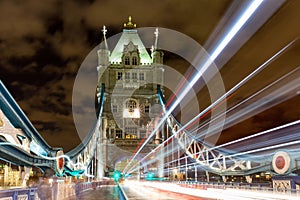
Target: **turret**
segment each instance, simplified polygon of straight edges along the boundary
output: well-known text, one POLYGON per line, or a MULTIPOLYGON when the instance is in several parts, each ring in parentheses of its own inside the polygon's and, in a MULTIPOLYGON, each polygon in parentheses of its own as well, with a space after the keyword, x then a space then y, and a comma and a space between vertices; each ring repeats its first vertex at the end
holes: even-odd
POLYGON ((100 44, 98 52, 97 50, 98 56, 98 70, 99 72, 99 67, 107 66, 109 65, 109 61, 110 51, 109 51, 106 39, 106 34, 107 30, 105 26, 104 25, 102 30, 103 34, 103 39, 101 43, 100 44))
POLYGON ((152 59, 152 63, 155 64, 163 64, 163 52, 162 52, 157 49, 158 37, 159 31, 158 33, 158 29, 157 27, 154 33, 155 37, 155 41, 154 46, 153 45, 151 51, 152 53, 151 55, 152 59))
POLYGON ((98 64, 97 68, 98 74, 98 79, 97 96, 98 102, 100 101, 99 97, 100 97, 101 90, 101 86, 102 84, 107 85, 108 78, 107 80, 107 78, 101 81, 100 80, 101 76, 102 78, 102 73, 105 73, 105 70, 110 64, 109 60, 110 52, 108 48, 107 42, 106 39, 106 34, 107 30, 105 26, 104 25, 102 30, 103 34, 103 38, 101 43, 100 44, 98 52, 97 50, 98 60, 98 64))

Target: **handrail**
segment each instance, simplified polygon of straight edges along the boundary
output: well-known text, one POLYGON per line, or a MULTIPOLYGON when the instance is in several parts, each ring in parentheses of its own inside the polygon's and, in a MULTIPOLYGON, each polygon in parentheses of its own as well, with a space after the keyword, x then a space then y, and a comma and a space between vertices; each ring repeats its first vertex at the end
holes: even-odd
MULTIPOLYGON (((49 168, 54 165, 53 164, 54 161, 42 158, 43 157, 36 156, 31 154, 16 146, 10 145, 0 145, 0 152, 3 152, 2 157, 2 159, 7 160, 12 163, 18 165, 32 166, 41 167, 45 167, 49 168), (10 158, 14 158, 17 160, 16 161, 9 159, 10 158), (41 161, 42 162, 37 162, 37 161, 41 161)), ((0 142, 3 143, 7 142, 5 141, 0 138, 0 142)))
POLYGON ((46 142, 35 128, 27 117, 11 95, 8 90, 4 85, 2 81, 0 79, 0 104, 1 108, 5 115, 9 118, 13 118, 15 120, 10 120, 11 123, 17 128, 21 128, 24 132, 27 137, 31 140, 35 140, 47 153, 52 153, 56 151, 46 142))
POLYGON ((27 197, 26 199, 31 200, 32 200, 36 199, 37 193, 37 188, 27 188, 25 189, 19 188, 15 189, 3 190, 0 190, 0 198, 11 198, 12 200, 16 200, 22 198, 19 196, 21 196, 25 199, 25 195, 27 197))

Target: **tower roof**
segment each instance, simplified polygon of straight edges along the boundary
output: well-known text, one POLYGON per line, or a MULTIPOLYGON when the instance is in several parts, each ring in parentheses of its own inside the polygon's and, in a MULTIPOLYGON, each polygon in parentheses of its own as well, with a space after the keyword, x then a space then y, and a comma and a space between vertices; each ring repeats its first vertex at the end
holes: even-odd
POLYGON ((138 48, 140 55, 140 62, 143 64, 152 63, 152 60, 145 47, 138 34, 137 29, 132 29, 136 26, 133 27, 131 20, 131 16, 129 19, 129 22, 126 24, 127 26, 124 25, 125 29, 123 29, 123 32, 117 44, 111 54, 110 58, 110 62, 121 62, 124 48, 124 46, 129 44, 129 42, 132 42, 133 44, 138 46, 138 48))

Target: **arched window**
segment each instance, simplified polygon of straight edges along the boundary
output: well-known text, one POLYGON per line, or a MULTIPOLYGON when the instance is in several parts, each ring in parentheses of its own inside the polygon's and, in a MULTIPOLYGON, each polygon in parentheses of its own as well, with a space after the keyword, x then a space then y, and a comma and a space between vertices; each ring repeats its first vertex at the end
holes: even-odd
POLYGON ((123 111, 123 117, 126 118, 140 118, 140 111, 138 107, 136 106, 138 106, 136 101, 132 99, 130 99, 125 102, 125 109, 123 111))
POLYGON ((130 65, 130 60, 128 56, 126 56, 124 60, 125 64, 126 65, 130 65))
POLYGON ((150 111, 150 106, 149 105, 145 105, 144 110, 145 113, 149 113, 150 111))
POLYGON ((126 109, 127 107, 129 112, 134 112, 134 109, 137 108, 137 105, 135 101, 133 100, 128 100, 126 103, 126 109))
POLYGON ((137 57, 135 56, 133 57, 132 58, 132 65, 137 65, 138 64, 137 61, 137 57))

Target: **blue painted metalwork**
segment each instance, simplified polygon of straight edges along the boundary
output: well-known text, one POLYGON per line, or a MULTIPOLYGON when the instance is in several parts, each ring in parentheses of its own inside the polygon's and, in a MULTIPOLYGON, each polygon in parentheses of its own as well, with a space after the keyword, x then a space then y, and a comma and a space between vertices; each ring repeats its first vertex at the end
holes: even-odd
MULTIPOLYGON (((98 121, 95 121, 93 126, 88 134, 80 144, 76 147, 70 151, 66 153, 71 159, 72 159, 79 155, 85 148, 91 139, 96 130, 95 130, 97 122, 98 121)), ((99 120, 102 116, 102 114, 104 103, 104 92, 105 86, 106 85, 102 84, 101 89, 100 101, 98 110, 99 114, 98 113, 98 118, 99 120)), ((100 123, 102 123, 102 120, 100 120, 100 123)))
POLYGON ((16 200, 21 199, 17 197, 19 196, 17 195, 27 196, 27 199, 30 200, 35 200, 37 195, 37 188, 30 188, 26 189, 16 189, 4 190, 0 190, 0 198, 13 198, 11 199, 16 200))
POLYGON ((16 128, 18 128, 22 129, 25 134, 31 141, 33 140, 43 149, 42 153, 47 155, 47 156, 51 155, 55 155, 56 151, 62 148, 54 149, 42 138, 42 137, 35 128, 30 121, 16 102, 12 96, 4 85, 0 79, 0 105, 1 109, 5 115, 10 121, 12 125, 16 128))

